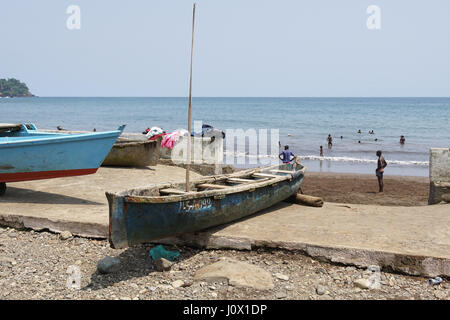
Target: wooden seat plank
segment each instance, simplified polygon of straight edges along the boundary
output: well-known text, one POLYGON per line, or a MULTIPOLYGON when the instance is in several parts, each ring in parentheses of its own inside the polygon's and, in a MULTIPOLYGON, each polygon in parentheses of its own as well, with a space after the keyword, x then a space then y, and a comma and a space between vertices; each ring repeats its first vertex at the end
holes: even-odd
POLYGON ((277 175, 263 173, 254 173, 253 176, 258 177, 273 178, 277 178, 281 176, 277 175))
POLYGON ((283 173, 290 174, 295 173, 295 171, 283 170, 270 170, 270 172, 283 173))
POLYGON ((167 188, 165 189, 161 189, 159 190, 160 194, 178 194, 180 195, 185 194, 187 193, 183 191, 178 189, 171 188, 167 188))
POLYGON ((219 189, 223 189, 230 188, 230 186, 220 185, 204 183, 205 184, 201 184, 197 185, 197 188, 204 188, 219 189))

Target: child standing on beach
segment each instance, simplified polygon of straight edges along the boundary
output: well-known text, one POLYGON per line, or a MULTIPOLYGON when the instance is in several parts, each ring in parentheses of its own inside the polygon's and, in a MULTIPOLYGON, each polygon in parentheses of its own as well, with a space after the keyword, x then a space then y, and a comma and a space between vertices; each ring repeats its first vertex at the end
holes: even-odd
POLYGON ((378 157, 377 165, 376 174, 378 180, 379 188, 379 193, 382 194, 383 194, 384 190, 384 186, 383 177, 384 169, 387 165, 386 161, 385 160, 383 156, 382 158, 382 151, 378 150, 376 153, 376 154, 378 157))

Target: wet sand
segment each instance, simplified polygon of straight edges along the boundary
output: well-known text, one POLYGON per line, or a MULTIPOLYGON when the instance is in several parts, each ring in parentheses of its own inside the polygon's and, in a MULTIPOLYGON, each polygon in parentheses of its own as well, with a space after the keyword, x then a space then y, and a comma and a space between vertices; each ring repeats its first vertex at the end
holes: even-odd
POLYGON ((384 180, 384 195, 378 194, 378 183, 375 174, 371 175, 361 174, 352 174, 307 172, 302 188, 305 194, 322 197, 325 201, 330 202, 358 204, 366 204, 396 206, 416 206, 427 205, 429 190, 429 179, 424 177, 394 176, 385 175, 384 180))

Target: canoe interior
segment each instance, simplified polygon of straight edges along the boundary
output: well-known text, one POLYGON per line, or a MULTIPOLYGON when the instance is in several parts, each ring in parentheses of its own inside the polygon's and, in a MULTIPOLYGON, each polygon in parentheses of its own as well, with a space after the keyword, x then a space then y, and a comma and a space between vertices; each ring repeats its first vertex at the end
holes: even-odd
POLYGON ((174 202, 198 198, 229 194, 254 189, 259 187, 263 187, 286 180, 290 180, 299 175, 303 175, 305 170, 303 165, 297 163, 295 164, 286 164, 240 171, 230 174, 206 177, 201 179, 190 182, 190 192, 186 192, 185 183, 169 183, 133 189, 122 192, 116 194, 116 196, 124 197, 128 202, 155 203, 161 203, 174 202))

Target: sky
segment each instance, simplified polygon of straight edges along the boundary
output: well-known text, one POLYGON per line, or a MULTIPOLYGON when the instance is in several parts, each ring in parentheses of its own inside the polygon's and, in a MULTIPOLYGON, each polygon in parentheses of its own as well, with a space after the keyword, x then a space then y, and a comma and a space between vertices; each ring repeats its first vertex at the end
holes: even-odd
MULTIPOLYGON (((194 54, 193 95, 213 97, 345 97, 450 96, 450 1, 443 0, 197 0, 197 7, 194 54), (369 29, 367 8, 372 5, 380 7, 380 29, 369 29)), ((15 77, 27 83, 33 94, 40 96, 169 96, 187 96, 189 88, 189 67, 193 0, 38 0, 2 0, 0 11, 0 78, 15 77), (66 9, 72 4, 80 7, 80 29, 68 30, 66 9)))

